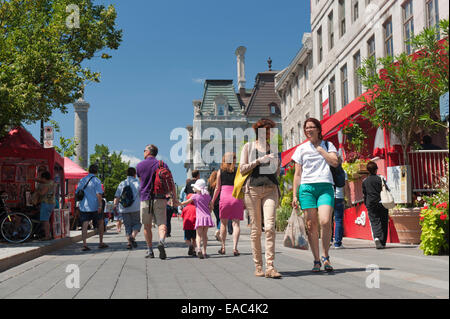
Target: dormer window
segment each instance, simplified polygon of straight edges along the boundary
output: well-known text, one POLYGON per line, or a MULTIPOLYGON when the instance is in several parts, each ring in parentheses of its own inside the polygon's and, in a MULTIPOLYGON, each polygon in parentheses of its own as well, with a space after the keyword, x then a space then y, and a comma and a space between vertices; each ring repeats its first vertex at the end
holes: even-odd
POLYGON ((228 107, 227 98, 223 95, 219 95, 215 97, 215 111, 217 116, 227 116, 228 114, 228 107))
POLYGON ((276 115, 280 114, 279 108, 278 108, 277 104, 273 103, 272 102, 269 106, 270 114, 272 115, 276 115))

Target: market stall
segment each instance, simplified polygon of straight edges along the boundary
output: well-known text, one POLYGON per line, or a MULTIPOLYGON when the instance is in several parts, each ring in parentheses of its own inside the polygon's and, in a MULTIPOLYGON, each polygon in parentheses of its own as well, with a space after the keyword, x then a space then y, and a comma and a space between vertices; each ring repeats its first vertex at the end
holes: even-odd
POLYGON ((65 180, 66 198, 66 207, 70 207, 70 216, 72 220, 75 213, 75 193, 76 187, 80 179, 88 175, 88 172, 75 163, 71 160, 65 156, 64 161, 65 180))
POLYGON ((43 148, 37 140, 23 127, 18 127, 13 129, 4 137, 0 141, 0 191, 5 191, 8 195, 7 205, 14 210, 25 209, 33 206, 31 200, 32 193, 35 191, 36 185, 35 179, 42 171, 48 170, 56 183, 55 194, 57 214, 52 214, 51 222, 55 237, 63 237, 65 233, 62 228, 63 226, 63 211, 58 209, 64 206, 64 159, 52 148, 43 148))

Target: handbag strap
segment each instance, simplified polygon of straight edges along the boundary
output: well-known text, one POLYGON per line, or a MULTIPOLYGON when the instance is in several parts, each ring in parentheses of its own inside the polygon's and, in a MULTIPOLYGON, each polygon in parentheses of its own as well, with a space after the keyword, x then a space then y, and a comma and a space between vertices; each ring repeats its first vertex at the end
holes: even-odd
POLYGON ((91 176, 87 183, 84 185, 83 190, 84 191, 87 186, 93 177, 94 177, 96 176, 91 176))

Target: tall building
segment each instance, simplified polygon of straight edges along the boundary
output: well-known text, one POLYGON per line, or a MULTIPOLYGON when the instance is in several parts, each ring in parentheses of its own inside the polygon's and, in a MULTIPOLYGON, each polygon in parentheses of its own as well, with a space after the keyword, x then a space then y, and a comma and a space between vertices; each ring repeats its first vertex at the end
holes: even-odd
POLYGON ((74 136, 77 140, 78 144, 75 150, 76 154, 74 162, 85 169, 88 167, 88 111, 90 104, 84 100, 84 93, 83 96, 77 100, 74 104, 75 115, 74 122, 74 136))
POLYGON ((408 54, 412 54, 412 47, 407 43, 412 36, 419 33, 426 27, 436 26, 440 19, 448 19, 449 11, 449 2, 442 0, 311 0, 311 30, 313 42, 313 64, 311 76, 315 107, 315 117, 321 119, 331 116, 362 94, 365 90, 359 80, 356 72, 366 58, 373 56, 377 58, 384 57, 388 55, 394 56, 404 52, 408 54))
POLYGON ((237 62, 238 91, 236 92, 232 79, 209 79, 204 82, 203 98, 192 102, 194 110, 193 124, 186 127, 189 133, 187 145, 187 157, 184 165, 186 169, 187 179, 191 177, 192 170, 199 170, 201 178, 207 179, 211 172, 219 168, 222 161, 222 156, 227 152, 234 152, 239 156, 242 145, 249 140, 254 139, 253 123, 263 117, 271 118, 276 124, 281 135, 280 106, 280 101, 274 90, 274 78, 278 71, 271 71, 271 62, 269 58, 269 70, 257 74, 253 90, 246 89, 245 68, 245 56, 246 48, 242 46, 235 51, 237 62))
POLYGON ((298 144, 305 139, 303 128, 303 123, 307 118, 316 116, 314 106, 314 96, 310 79, 310 75, 312 67, 312 49, 313 49, 311 33, 304 33, 302 40, 302 47, 292 61, 289 66, 277 74, 275 78, 275 89, 281 100, 281 115, 283 134, 283 150, 288 149, 298 144))

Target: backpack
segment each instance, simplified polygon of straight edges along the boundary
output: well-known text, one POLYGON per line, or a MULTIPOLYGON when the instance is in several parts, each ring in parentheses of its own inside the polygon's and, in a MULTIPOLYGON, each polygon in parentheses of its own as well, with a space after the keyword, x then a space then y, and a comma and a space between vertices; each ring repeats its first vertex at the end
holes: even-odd
POLYGON ((155 173, 153 192, 155 196, 155 198, 165 198, 167 194, 171 192, 173 188, 173 178, 171 173, 170 170, 164 167, 164 163, 160 160, 159 165, 155 173))
MULTIPOLYGON (((345 185, 345 172, 342 167, 340 163, 337 168, 330 165, 330 169, 332 174, 335 187, 344 187, 345 185)), ((327 152, 328 150, 328 141, 326 141, 326 142, 327 152)))
POLYGON ((130 185, 126 185, 123 189, 119 202, 124 208, 129 207, 133 204, 134 200, 134 197, 132 189, 130 185))

